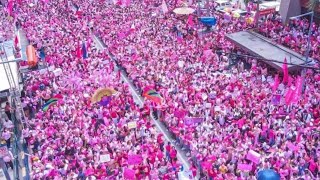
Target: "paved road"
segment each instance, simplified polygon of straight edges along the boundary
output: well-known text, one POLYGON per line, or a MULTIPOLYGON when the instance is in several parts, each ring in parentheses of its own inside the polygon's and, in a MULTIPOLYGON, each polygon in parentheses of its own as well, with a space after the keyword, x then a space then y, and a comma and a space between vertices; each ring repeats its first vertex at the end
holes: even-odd
MULTIPOLYGON (((144 104, 144 100, 143 99, 137 92, 134 88, 134 87, 128 78, 124 73, 121 73, 121 77, 122 81, 123 81, 129 85, 130 89, 130 91, 134 99, 135 103, 136 103, 141 106, 142 108, 144 104)), ((159 132, 163 134, 166 140, 166 142, 170 142, 173 144, 174 144, 174 140, 170 137, 168 130, 162 125, 163 124, 158 122, 160 121, 155 120, 153 116, 152 115, 150 116, 157 128, 159 132)), ((186 156, 185 152, 180 149, 180 147, 175 146, 178 152, 178 160, 183 163, 184 169, 188 170, 190 167, 190 162, 189 164, 188 159, 186 156)), ((98 50, 102 50, 106 48, 105 47, 103 43, 95 36, 93 36, 95 46, 98 50)), ((183 176, 183 173, 181 179, 190 179, 188 178, 183 176)))

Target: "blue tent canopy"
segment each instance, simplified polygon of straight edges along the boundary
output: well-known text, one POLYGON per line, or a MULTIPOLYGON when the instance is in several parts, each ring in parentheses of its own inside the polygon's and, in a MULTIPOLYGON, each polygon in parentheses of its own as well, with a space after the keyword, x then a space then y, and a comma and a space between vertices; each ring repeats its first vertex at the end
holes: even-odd
POLYGON ((200 22, 201 22, 206 25, 208 26, 212 26, 216 25, 216 21, 217 21, 215 17, 202 17, 200 18, 200 22))
POLYGON ((266 170, 262 170, 258 172, 257 177, 258 180, 280 180, 280 175, 275 171, 271 169, 264 169, 266 170))

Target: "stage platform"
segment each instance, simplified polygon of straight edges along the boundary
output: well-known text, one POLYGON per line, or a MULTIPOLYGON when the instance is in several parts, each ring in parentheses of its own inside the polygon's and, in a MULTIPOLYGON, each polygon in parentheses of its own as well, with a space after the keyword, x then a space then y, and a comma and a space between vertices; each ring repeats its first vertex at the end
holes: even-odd
POLYGON ((262 61, 264 59, 266 60, 264 62, 281 71, 285 57, 287 59, 287 63, 293 63, 288 65, 288 70, 293 71, 299 69, 299 66, 306 65, 314 61, 312 59, 308 59, 308 63, 305 63, 306 57, 302 55, 297 53, 290 49, 278 44, 267 38, 255 32, 251 31, 242 31, 240 32, 234 33, 226 35, 226 38, 237 45, 246 50, 251 54, 255 56, 261 57, 262 61), (274 60, 274 62, 271 61, 274 60))

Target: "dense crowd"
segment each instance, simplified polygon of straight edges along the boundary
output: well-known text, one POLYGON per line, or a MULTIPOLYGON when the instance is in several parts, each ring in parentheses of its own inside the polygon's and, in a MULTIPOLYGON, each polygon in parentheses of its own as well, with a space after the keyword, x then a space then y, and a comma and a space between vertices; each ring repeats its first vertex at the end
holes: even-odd
MULTIPOLYGON (((164 138, 156 130, 148 115, 152 111, 156 118, 165 124, 176 140, 175 144, 190 154, 191 167, 199 167, 201 177, 212 179, 252 179, 258 171, 271 168, 280 174, 283 179, 303 178, 312 179, 319 177, 320 162, 319 157, 319 101, 320 97, 319 86, 320 75, 311 69, 307 70, 304 80, 305 87, 294 102, 287 94, 298 88, 299 75, 291 74, 288 79, 281 82, 282 75, 256 59, 237 57, 235 61, 230 61, 230 54, 244 52, 225 39, 225 34, 251 28, 253 24, 244 18, 228 17, 216 14, 218 24, 211 30, 200 24, 195 16, 178 16, 170 12, 165 14, 161 10, 161 2, 130 2, 127 6, 107 1, 75 1, 52 1, 45 3, 40 0, 36 6, 31 7, 26 3, 17 4, 16 12, 29 41, 38 49, 44 48, 46 56, 45 60, 52 66, 62 69, 62 74, 58 75, 48 71, 34 72, 27 82, 25 88, 26 95, 23 100, 30 115, 29 128, 22 132, 33 151, 32 166, 32 177, 53 179, 94 177, 100 180, 104 177, 127 178, 133 173, 137 179, 176 179, 181 166, 177 160, 177 152, 173 146, 164 142, 164 138), (114 55, 117 63, 123 67, 135 86, 142 92, 147 87, 151 87, 162 96, 163 102, 158 104, 146 99, 143 109, 137 105, 130 94, 127 85, 120 81, 119 73, 114 70, 114 63, 105 51, 99 51, 94 46, 94 35, 101 38, 110 53, 114 55), (91 95, 100 87, 113 87, 119 94, 112 97, 111 103, 104 107, 90 102, 91 95), (63 95, 63 99, 46 112, 41 111, 41 105, 57 94, 63 95), (78 51, 85 43, 89 57, 84 59, 78 51), (142 158, 141 162, 134 164, 128 158, 136 155, 142 158), (100 156, 110 155, 110 161, 102 163, 100 156), (137 122, 137 128, 128 129, 129 122, 137 122), (189 117, 198 118, 196 122, 186 123, 189 117), (259 155, 254 158, 247 157, 252 151, 259 155), (274 97, 280 97, 277 103, 274 97), (248 168, 242 169, 243 164, 248 168)), ((263 34, 273 38, 280 36, 279 43, 283 43, 283 34, 294 37, 294 32, 302 30, 306 23, 298 23, 285 27, 276 23, 276 17, 260 26, 263 34), (274 31, 263 31, 265 25, 274 31)), ((167 6, 171 9, 176 2, 167 2, 167 6)), ((316 25, 312 35, 317 38, 316 25)), ((304 33, 300 42, 305 45, 304 33)), ((313 57, 318 52, 314 49, 312 53, 313 57)))
POLYGON ((161 13, 152 15, 156 10, 141 4, 125 9, 121 8, 107 12, 101 16, 111 16, 115 18, 96 21, 96 28, 99 34, 124 67, 137 86, 142 88, 152 85, 163 97, 164 101, 161 105, 153 106, 159 116, 182 144, 183 148, 190 149, 195 163, 202 167, 204 174, 212 178, 222 177, 229 178, 236 176, 246 178, 254 176, 257 171, 271 167, 281 174, 282 178, 303 177, 317 176, 319 162, 318 158, 319 150, 318 144, 319 102, 319 74, 315 75, 313 71, 309 69, 305 79, 306 87, 304 91, 309 93, 302 94, 298 103, 285 103, 286 95, 290 88, 294 88, 298 76, 292 75, 290 82, 281 83, 273 90, 276 74, 268 71, 267 67, 253 59, 241 59, 236 66, 231 66, 226 54, 236 50, 234 46, 224 38, 224 34, 242 30, 253 26, 244 19, 238 18, 227 19, 223 16, 217 16, 218 22, 213 32, 205 33, 195 33, 198 27, 190 27, 189 18, 177 17, 171 14, 162 15, 161 13), (261 158, 259 163, 252 163, 245 158, 250 149, 260 153, 261 158), (193 117, 203 117, 204 121, 193 126, 187 126, 184 121, 186 116, 193 117), (249 171, 239 171, 238 164, 251 164, 253 168, 249 171), (278 94, 282 97, 280 105, 272 104, 272 98, 278 94), (182 33, 182 40, 177 37, 178 33, 182 33), (299 148, 299 152, 293 151, 293 147, 299 148))
POLYGON ((3 8, 1 8, 0 11, 0 41, 9 40, 13 40, 14 30, 14 18, 13 18, 10 16, 8 16, 7 11, 3 8))
POLYGON ((310 38, 310 45, 309 56, 315 59, 320 60, 319 52, 320 34, 320 30, 319 25, 318 27, 314 21, 310 27, 310 22, 306 19, 293 19, 289 21, 285 26, 282 22, 280 16, 271 16, 268 18, 259 25, 258 32, 272 39, 276 42, 280 44, 284 45, 297 52, 303 55, 307 54, 308 48, 308 42, 310 38), (309 30, 311 30, 311 35, 309 38, 309 30))
POLYGON ((27 122, 28 126, 23 131, 23 135, 32 151, 31 164, 32 168, 31 177, 35 179, 45 178, 50 179, 73 178, 84 179, 88 178, 102 179, 106 178, 129 179, 135 178, 142 179, 149 178, 176 179, 181 166, 177 158, 177 152, 173 145, 166 144, 163 135, 157 132, 155 126, 149 118, 148 109, 140 108, 134 101, 127 85, 120 80, 120 76, 114 67, 114 63, 105 52, 94 47, 93 35, 90 28, 90 23, 81 12, 86 11, 90 13, 91 5, 79 2, 73 2, 78 6, 82 5, 80 10, 70 2, 60 3, 56 0, 49 3, 38 2, 39 4, 31 7, 28 3, 21 3, 16 6, 15 12, 21 14, 16 21, 20 22, 29 42, 38 49, 44 49, 45 59, 49 66, 47 70, 31 72, 26 79, 22 100, 26 114, 32 118, 27 122), (107 87, 112 88, 118 92, 106 106, 91 103, 91 97, 96 90, 107 87), (44 112, 42 105, 58 95, 64 97, 48 110, 44 112), (84 43, 89 57, 84 59, 82 54, 78 50, 82 48, 84 43), (62 69, 62 74, 55 74, 57 69, 62 69), (133 122, 136 126, 128 126, 133 122))

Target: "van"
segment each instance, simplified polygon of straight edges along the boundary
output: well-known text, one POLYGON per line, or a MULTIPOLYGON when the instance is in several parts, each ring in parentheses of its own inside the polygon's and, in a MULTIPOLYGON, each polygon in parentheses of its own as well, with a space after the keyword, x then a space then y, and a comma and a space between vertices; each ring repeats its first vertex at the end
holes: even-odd
POLYGON ((219 0, 214 2, 217 4, 217 9, 220 10, 218 9, 231 8, 232 6, 232 5, 229 0, 219 0))

